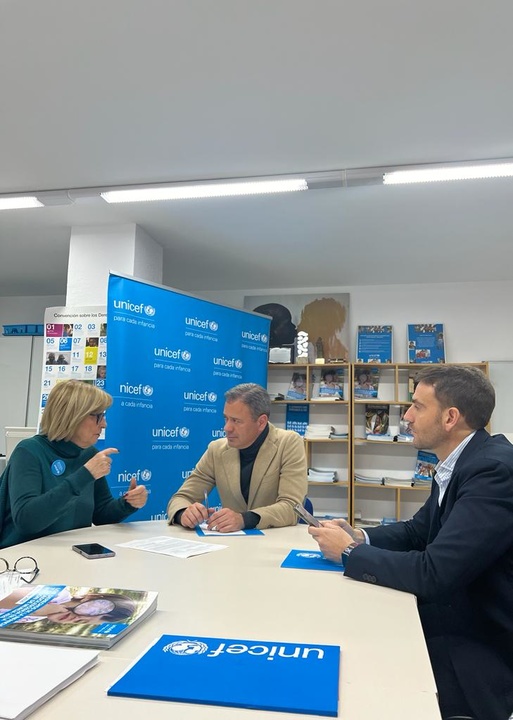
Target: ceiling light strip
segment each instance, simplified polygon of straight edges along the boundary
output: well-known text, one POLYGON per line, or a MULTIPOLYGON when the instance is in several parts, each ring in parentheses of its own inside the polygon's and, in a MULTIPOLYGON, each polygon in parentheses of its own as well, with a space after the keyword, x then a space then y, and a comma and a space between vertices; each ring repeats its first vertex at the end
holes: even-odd
POLYGON ((436 182, 460 180, 481 179, 510 177, 513 176, 513 163, 496 163, 492 164, 471 165, 454 167, 444 167, 420 169, 410 169, 393 171, 384 173, 383 178, 383 184, 402 184, 436 182))
POLYGON ((210 183, 152 188, 144 188, 107 191, 101 193, 101 198, 110 203, 139 202, 166 200, 172 200, 254 195, 308 190, 308 185, 304 177, 295 179, 286 179, 259 181, 249 181, 218 183, 210 183))
POLYGON ((0 198, 0 210, 17 209, 21 209, 37 207, 43 207, 43 204, 34 196, 21 196, 17 197, 8 197, 0 198))

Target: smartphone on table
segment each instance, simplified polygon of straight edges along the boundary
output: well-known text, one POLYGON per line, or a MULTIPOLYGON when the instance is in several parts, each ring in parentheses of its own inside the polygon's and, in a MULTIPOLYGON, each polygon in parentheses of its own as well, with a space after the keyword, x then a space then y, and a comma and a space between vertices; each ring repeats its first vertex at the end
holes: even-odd
POLYGON ((98 543, 84 543, 82 544, 77 544, 72 546, 72 549, 83 556, 89 559, 93 559, 109 557, 114 557, 116 552, 98 543))
POLYGON ((321 527, 321 523, 302 505, 299 503, 294 504, 294 510, 297 515, 309 525, 316 527, 321 527))

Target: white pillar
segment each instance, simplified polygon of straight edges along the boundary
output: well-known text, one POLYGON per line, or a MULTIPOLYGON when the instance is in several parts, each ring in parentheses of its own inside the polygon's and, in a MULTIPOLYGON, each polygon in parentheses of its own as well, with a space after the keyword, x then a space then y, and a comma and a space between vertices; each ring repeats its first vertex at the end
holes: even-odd
POLYGON ((90 305, 106 305, 109 272, 126 275, 162 285, 163 249, 141 228, 134 224, 112 226, 73 227, 71 232, 68 268, 66 304, 68 307, 90 305))

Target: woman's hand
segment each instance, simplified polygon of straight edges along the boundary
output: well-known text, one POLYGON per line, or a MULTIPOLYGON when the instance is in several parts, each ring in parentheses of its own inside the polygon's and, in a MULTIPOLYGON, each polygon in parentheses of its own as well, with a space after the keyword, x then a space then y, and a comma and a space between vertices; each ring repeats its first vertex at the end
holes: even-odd
POLYGON ((129 490, 125 493, 124 498, 131 506, 138 509, 143 507, 146 503, 148 494, 146 487, 143 485, 137 485, 135 477, 133 477, 130 483, 129 490))
POLYGON ((91 474, 94 478, 96 480, 109 474, 111 468, 112 460, 109 456, 114 453, 120 452, 115 448, 107 448, 94 455, 84 466, 91 474))

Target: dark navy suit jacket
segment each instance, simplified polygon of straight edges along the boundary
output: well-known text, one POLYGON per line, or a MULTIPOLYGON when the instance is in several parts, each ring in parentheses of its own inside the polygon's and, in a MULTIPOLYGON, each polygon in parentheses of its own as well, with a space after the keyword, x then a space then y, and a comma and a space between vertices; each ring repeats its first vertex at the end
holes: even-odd
POLYGON ((429 499, 411 521, 367 529, 371 545, 359 545, 348 557, 345 573, 348 577, 405 591, 417 595, 419 612, 428 647, 431 639, 442 639, 469 704, 478 720, 506 720, 513 711, 513 446, 503 435, 491 436, 484 430, 478 430, 457 461, 440 507, 438 485, 434 482, 429 499))

